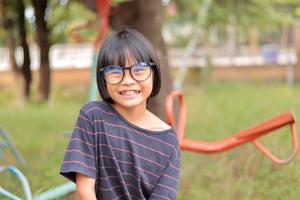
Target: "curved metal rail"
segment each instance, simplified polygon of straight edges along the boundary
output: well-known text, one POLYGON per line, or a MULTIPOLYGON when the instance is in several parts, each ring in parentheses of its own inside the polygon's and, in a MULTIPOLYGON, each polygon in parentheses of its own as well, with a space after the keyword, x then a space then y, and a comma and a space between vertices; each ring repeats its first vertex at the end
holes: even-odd
POLYGON ((295 118, 292 112, 288 112, 281 114, 261 123, 254 126, 248 129, 242 131, 236 134, 231 137, 221 140, 213 142, 199 141, 188 139, 187 140, 184 136, 186 117, 186 110, 184 98, 183 94, 179 91, 172 91, 168 96, 166 100, 166 108, 167 118, 168 122, 171 126, 176 128, 178 135, 181 149, 190 151, 206 153, 213 153, 218 152, 225 151, 245 143, 248 142, 253 142, 256 147, 270 159, 275 163, 280 164, 284 164, 289 162, 295 158, 297 151, 298 147, 297 132, 295 118), (257 138, 276 130, 283 127, 288 125, 291 127, 292 145, 293 147, 291 155, 287 159, 282 159, 278 158, 274 155, 265 147, 257 140, 257 138), (173 117, 173 103, 176 97, 179 101, 179 109, 180 111, 177 126, 175 125, 175 121, 173 117))

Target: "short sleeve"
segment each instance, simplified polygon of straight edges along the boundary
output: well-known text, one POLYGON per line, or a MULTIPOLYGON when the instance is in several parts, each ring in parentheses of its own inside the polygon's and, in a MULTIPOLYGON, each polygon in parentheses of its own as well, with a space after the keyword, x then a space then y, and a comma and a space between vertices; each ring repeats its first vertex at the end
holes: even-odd
POLYGON ((72 181, 76 183, 76 173, 80 173, 89 177, 96 179, 96 174, 95 147, 96 149, 95 140, 96 134, 94 133, 92 121, 81 111, 80 112, 76 124, 72 133, 72 135, 63 160, 60 171, 60 174, 72 181))
POLYGON ((171 200, 175 200, 177 196, 177 192, 179 183, 180 171, 180 153, 179 149, 175 149, 170 157, 168 164, 164 170, 159 180, 156 184, 149 198, 149 200, 162 199, 171 200))

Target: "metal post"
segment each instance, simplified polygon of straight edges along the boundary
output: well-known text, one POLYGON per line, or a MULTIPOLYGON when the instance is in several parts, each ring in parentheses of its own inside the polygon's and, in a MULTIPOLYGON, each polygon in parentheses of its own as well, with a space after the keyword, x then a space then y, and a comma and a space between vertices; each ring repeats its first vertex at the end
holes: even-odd
POLYGON ((300 19, 298 19, 295 21, 294 28, 294 45, 296 46, 294 46, 296 53, 296 57, 297 61, 295 67, 295 72, 297 76, 298 80, 300 77, 300 19))

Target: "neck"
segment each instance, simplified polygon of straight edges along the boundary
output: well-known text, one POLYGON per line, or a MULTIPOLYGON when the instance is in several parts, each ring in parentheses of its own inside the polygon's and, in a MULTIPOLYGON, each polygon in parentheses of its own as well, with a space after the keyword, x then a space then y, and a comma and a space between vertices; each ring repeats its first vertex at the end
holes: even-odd
POLYGON ((125 108, 116 104, 112 104, 115 109, 126 119, 129 121, 134 123, 139 121, 145 117, 147 113, 146 105, 142 104, 138 106, 136 106, 132 108, 125 108))

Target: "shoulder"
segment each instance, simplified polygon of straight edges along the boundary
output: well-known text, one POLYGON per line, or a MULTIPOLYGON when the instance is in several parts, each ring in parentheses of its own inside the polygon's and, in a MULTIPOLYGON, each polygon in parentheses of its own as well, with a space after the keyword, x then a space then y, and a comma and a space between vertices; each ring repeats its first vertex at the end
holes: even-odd
POLYGON ((80 112, 86 115, 89 115, 90 113, 97 112, 106 112, 104 111, 108 112, 109 108, 108 107, 108 103, 107 103, 103 101, 91 101, 86 103, 80 108, 80 112))
POLYGON ((148 112, 148 118, 149 122, 148 124, 152 126, 150 127, 152 130, 161 131, 170 129, 173 128, 158 117, 149 111, 148 112))
POLYGON ((105 118, 109 119, 113 116, 117 114, 115 113, 114 113, 109 104, 109 103, 102 101, 92 101, 86 103, 80 108, 79 115, 80 116, 84 118, 89 119, 89 121, 93 122, 96 120, 101 120, 105 118))
POLYGON ((161 134, 162 137, 163 135, 163 140, 171 145, 177 149, 179 148, 179 144, 178 137, 176 130, 168 124, 162 120, 154 114, 150 112, 149 111, 151 118, 149 125, 150 123, 152 127, 152 130, 159 131, 167 134, 161 134))

